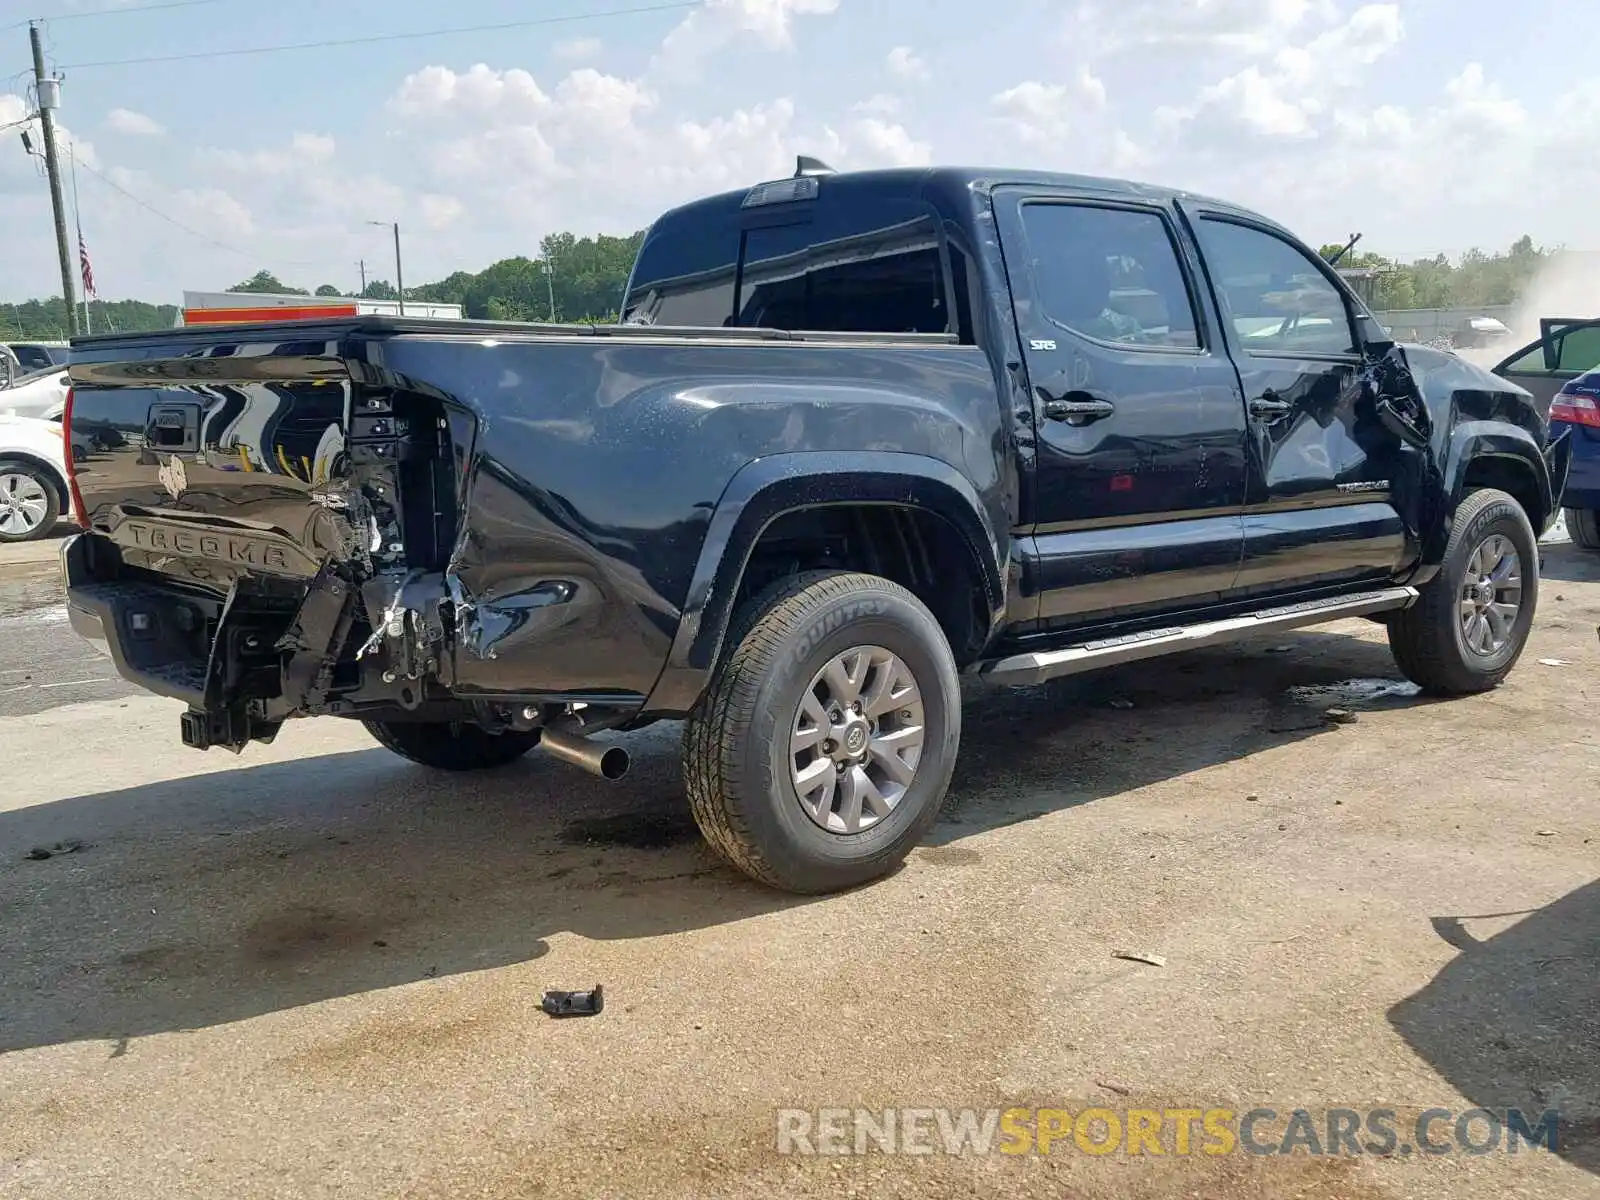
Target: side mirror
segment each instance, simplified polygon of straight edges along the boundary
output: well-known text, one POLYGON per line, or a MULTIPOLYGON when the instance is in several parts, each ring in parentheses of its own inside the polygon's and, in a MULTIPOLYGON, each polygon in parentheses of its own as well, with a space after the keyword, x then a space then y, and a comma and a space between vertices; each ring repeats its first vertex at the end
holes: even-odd
POLYGON ((1389 398, 1381 397, 1376 401, 1375 408, 1380 424, 1392 435, 1402 442, 1418 449, 1425 449, 1429 444, 1429 438, 1424 432, 1399 412, 1389 398))

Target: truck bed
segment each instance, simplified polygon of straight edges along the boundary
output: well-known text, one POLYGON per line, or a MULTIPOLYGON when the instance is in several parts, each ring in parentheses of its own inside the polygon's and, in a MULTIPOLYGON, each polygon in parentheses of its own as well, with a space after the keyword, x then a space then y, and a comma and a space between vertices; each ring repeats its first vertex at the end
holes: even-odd
POLYGON ((742 467, 789 451, 897 446, 999 481, 1001 444, 992 370, 983 353, 946 335, 799 333, 778 330, 520 324, 354 315, 350 317, 77 338, 73 345, 71 429, 97 448, 75 470, 76 507, 87 533, 68 564, 74 618, 86 632, 119 630, 123 673, 206 714, 252 709, 265 725, 289 715, 431 705, 590 703, 641 707, 653 691, 680 629, 717 505, 742 467))

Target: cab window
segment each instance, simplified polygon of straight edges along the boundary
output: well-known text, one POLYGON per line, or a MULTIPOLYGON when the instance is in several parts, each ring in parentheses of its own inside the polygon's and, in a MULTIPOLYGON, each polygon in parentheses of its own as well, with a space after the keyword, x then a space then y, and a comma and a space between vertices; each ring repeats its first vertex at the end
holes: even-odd
POLYGON ((1347 355, 1358 349, 1345 297, 1308 253, 1279 236, 1258 228, 1208 216, 1198 221, 1198 235, 1223 312, 1244 352, 1276 356, 1347 355))
POLYGON ((1033 201, 1021 209, 1033 292, 1044 316, 1059 327, 1098 341, 1160 347, 1192 349, 1199 347, 1195 310, 1166 220, 1160 212, 1068 202, 1033 201))

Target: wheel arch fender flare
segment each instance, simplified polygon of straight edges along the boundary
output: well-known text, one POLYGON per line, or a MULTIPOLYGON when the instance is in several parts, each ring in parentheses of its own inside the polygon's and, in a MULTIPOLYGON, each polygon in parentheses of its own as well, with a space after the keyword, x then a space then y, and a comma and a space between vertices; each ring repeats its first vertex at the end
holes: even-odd
POLYGON ((804 451, 763 457, 746 464, 730 480, 713 511, 688 590, 679 624, 666 664, 645 709, 680 713, 691 707, 718 660, 732 619, 734 601, 753 551, 768 526, 786 514, 811 508, 872 504, 897 505, 938 516, 960 534, 980 576, 991 633, 1002 622, 1005 602, 1005 573, 1011 554, 1009 529, 996 529, 974 485, 952 465, 928 456, 906 452, 804 451))
POLYGON ((1455 514, 1466 494, 1468 475, 1474 465, 1492 461, 1529 483, 1540 510, 1526 514, 1537 535, 1545 530, 1558 508, 1559 495, 1553 491, 1553 474, 1559 465, 1563 467, 1570 449, 1560 444, 1549 447, 1559 462, 1553 462, 1531 435, 1519 427, 1496 424, 1488 427, 1465 425, 1452 431, 1447 443, 1441 482, 1442 518, 1429 533, 1424 561, 1435 565, 1441 562, 1455 514))

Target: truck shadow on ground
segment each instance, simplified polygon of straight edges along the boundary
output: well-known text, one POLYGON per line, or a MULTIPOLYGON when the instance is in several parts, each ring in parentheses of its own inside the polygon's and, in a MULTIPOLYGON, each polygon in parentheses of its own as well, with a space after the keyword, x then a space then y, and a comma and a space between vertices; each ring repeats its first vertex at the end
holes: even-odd
MULTIPOLYGON (((814 901, 769 892, 719 863, 700 840, 686 809, 677 764, 679 726, 667 723, 626 736, 637 765, 622 783, 608 784, 536 755, 504 769, 461 777, 428 772, 375 749, 196 775, 0 813, 0 1051, 100 1039, 117 1055, 132 1037, 213 1025, 396 985, 538 959, 551 935, 568 930, 593 939, 649 937, 703 928, 814 901), (84 845, 39 862, 25 859, 31 846, 84 845)), ((978 858, 959 839, 1312 736, 1357 736, 1327 723, 1325 707, 1368 708, 1414 704, 1384 645, 1334 633, 1301 633, 1275 645, 1206 651, 1027 689, 968 688, 962 757, 946 814, 921 854, 978 858)), ((594 980, 562 978, 549 986, 586 988, 594 980)))
MULTIPOLYGON (((1508 1109, 1520 1110, 1528 1127, 1536 1130, 1545 1111, 1560 1113, 1555 1149, 1560 1156, 1591 1173, 1600 1174, 1600 952, 1600 883, 1599 879, 1530 914, 1493 914, 1432 918, 1439 935, 1462 952, 1425 987, 1389 1010, 1389 1020, 1416 1052, 1474 1105, 1490 1110, 1504 1120, 1508 1109), (1513 926, 1481 939, 1472 928, 1485 918, 1520 916, 1513 926)), ((1486 1128, 1480 1123, 1474 1139, 1485 1140, 1486 1128)))
POLYGON ((1600 552, 1582 549, 1571 543, 1541 544, 1541 582, 1547 584, 1554 582, 1600 582, 1600 552))

